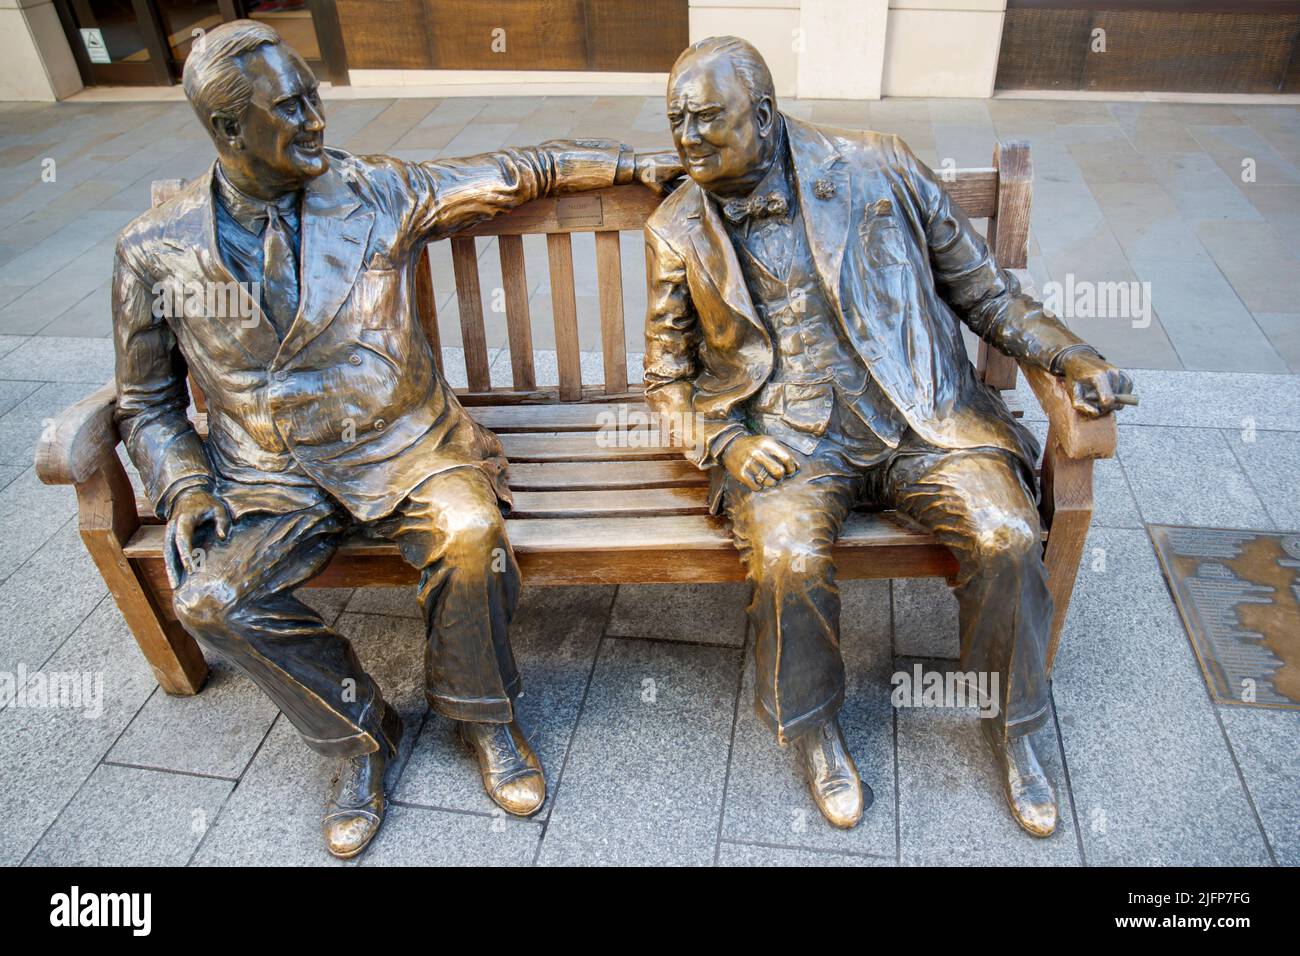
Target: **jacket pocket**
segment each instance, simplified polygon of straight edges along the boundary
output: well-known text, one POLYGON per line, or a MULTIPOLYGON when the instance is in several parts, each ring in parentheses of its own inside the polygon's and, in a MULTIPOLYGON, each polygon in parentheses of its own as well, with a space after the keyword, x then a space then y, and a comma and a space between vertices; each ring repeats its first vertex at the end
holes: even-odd
POLYGON ((859 235, 865 258, 870 266, 880 268, 909 263, 907 236, 890 200, 882 199, 872 205, 867 217, 859 228, 859 235))
POLYGON ((391 330, 397 325, 397 313, 399 305, 399 286, 400 276, 397 270, 390 268, 372 269, 362 271, 357 281, 354 293, 356 310, 360 318, 362 328, 368 330, 391 330))

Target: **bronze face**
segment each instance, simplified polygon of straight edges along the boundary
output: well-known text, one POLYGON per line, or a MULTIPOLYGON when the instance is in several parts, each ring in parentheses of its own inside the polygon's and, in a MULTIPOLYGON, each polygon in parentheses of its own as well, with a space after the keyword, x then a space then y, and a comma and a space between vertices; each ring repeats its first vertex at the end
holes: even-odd
POLYGON ((775 139, 775 107, 768 96, 754 104, 749 91, 727 57, 702 54, 681 61, 670 78, 668 98, 668 119, 677 151, 689 176, 702 187, 716 194, 726 195, 746 193, 761 179, 772 159, 775 139))
POLYGON ((325 119, 315 76, 302 59, 288 46, 281 44, 260 47, 244 55, 242 64, 253 87, 251 99, 241 117, 213 116, 212 123, 223 168, 234 184, 248 194, 268 199, 301 188, 305 183, 325 172, 329 164, 324 148, 325 119))

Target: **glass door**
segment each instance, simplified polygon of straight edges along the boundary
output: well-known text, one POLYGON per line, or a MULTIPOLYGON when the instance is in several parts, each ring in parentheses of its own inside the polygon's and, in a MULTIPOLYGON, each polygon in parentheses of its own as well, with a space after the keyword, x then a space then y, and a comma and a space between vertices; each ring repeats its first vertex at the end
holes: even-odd
POLYGON ((187 57, 201 33, 225 22, 245 17, 267 23, 298 51, 320 78, 342 86, 348 82, 346 57, 333 0, 53 0, 85 85, 170 85, 179 81, 187 57))
POLYGON ((165 85, 173 82, 171 59, 158 34, 155 13, 143 0, 56 0, 56 6, 85 83, 89 85, 165 85))

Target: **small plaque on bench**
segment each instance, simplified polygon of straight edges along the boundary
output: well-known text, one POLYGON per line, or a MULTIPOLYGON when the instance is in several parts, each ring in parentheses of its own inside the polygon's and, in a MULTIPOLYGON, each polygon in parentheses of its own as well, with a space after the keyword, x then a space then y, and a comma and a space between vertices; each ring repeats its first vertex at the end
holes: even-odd
POLYGON ((560 226, 568 229, 598 227, 603 226, 603 213, 601 196, 574 195, 557 198, 556 206, 556 217, 560 226))

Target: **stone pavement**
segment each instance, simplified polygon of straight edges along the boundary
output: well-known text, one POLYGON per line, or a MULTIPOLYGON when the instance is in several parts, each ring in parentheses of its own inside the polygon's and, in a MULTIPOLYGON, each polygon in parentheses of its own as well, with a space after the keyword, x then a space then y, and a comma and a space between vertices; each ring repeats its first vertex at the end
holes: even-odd
MULTIPOLYGON (((1300 864, 1300 713, 1222 706, 1211 702, 1143 523, 1300 530, 1300 108, 1087 102, 893 100, 876 103, 794 101, 786 109, 815 121, 898 131, 927 162, 985 165, 996 137, 1030 139, 1037 177, 1031 267, 1040 283, 1150 282, 1151 318, 1069 316, 1069 323, 1133 372, 1143 404, 1123 412, 1119 459, 1097 466, 1097 511, 1053 682, 1055 720, 1037 738, 1061 790, 1062 824, 1054 838, 1035 842, 1011 824, 969 713, 889 707, 889 674, 919 662, 944 666, 956 656, 955 605, 940 580, 844 584, 844 648, 851 685, 843 726, 877 801, 854 832, 824 826, 792 767, 752 715, 745 586, 527 588, 513 633, 527 688, 519 706, 547 766, 552 795, 539 818, 519 822, 494 812, 446 721, 425 714, 418 679, 422 633, 413 596, 404 588, 304 592, 344 632, 408 720, 405 758, 384 832, 359 864, 1011 864, 1300 864)), ((80 542, 70 488, 41 486, 31 468, 33 446, 46 420, 112 375, 107 288, 115 232, 146 206, 152 179, 195 175, 212 151, 183 103, 0 105, 0 673, 75 672, 102 678, 102 707, 85 711, 0 704, 0 863, 328 863, 318 836, 319 805, 330 771, 249 682, 215 660, 210 685, 194 699, 161 694, 80 542)), ((331 143, 423 160, 560 136, 612 136, 642 147, 667 145, 658 100, 638 98, 346 100, 327 104, 331 143)), ((447 366, 456 368, 459 341, 449 256, 434 250, 447 366)), ((625 241, 629 341, 638 340, 643 306, 639 241, 625 241)), ((583 343, 595 343, 593 254, 577 242, 583 343)), ((533 315, 550 314, 544 254, 528 250, 533 315)), ((480 253, 487 316, 497 254, 487 242, 480 253)), ((1031 398, 1020 395, 1032 428, 1046 430, 1031 398)), ((508 374, 508 355, 496 351, 494 373, 508 374)), ((489 345, 506 342, 499 315, 489 345)))

